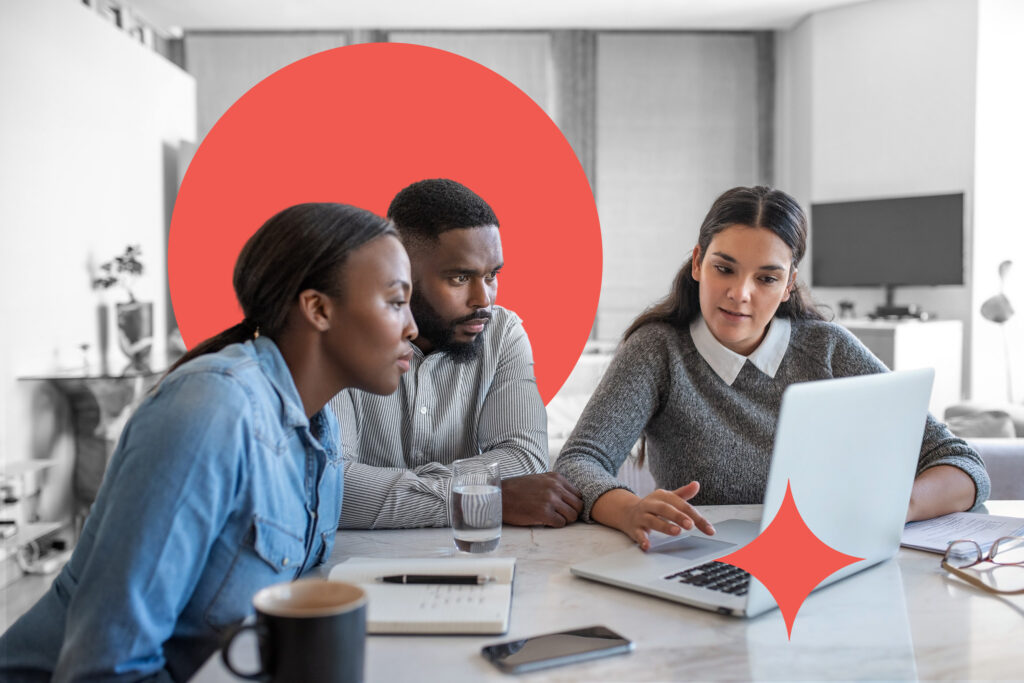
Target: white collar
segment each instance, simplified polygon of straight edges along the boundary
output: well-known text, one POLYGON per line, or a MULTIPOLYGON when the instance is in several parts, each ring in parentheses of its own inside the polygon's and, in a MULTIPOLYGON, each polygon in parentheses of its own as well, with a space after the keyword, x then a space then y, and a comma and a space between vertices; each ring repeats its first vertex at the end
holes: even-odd
POLYGON ((700 354, 718 376, 731 387, 744 364, 748 360, 767 376, 774 378, 788 347, 791 333, 791 323, 787 317, 775 317, 771 322, 767 333, 759 346, 748 357, 738 354, 724 346, 714 337, 702 316, 698 316, 690 325, 690 334, 695 346, 700 354))

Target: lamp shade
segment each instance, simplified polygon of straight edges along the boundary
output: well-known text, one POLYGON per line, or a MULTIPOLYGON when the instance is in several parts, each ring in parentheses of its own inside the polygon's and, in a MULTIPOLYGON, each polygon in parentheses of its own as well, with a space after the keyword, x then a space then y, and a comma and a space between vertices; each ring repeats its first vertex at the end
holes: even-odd
POLYGON ((1004 323, 1010 319, 1014 313, 1014 308, 1003 292, 991 297, 984 302, 981 307, 981 315, 987 320, 1000 324, 1004 323))

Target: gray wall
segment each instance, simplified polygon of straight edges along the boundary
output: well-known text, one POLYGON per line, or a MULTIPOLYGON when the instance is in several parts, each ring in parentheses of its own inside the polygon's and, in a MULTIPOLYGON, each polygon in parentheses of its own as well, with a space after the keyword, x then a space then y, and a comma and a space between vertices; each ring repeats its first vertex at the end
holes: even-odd
POLYGON ((598 202, 605 258, 602 288, 594 334, 598 339, 617 340, 630 320, 654 300, 665 295, 672 279, 692 247, 703 215, 719 192, 736 185, 771 181, 773 133, 774 57, 769 33, 534 31, 339 31, 311 33, 192 33, 185 36, 185 64, 198 83, 199 133, 203 136, 233 101, 262 78, 290 62, 320 50, 367 40, 387 40, 432 46, 466 56, 503 75, 536 101, 564 132, 587 173, 598 202))
POLYGON ((616 339, 645 306, 666 294, 674 277, 694 246, 701 221, 716 196, 729 187, 770 180, 758 175, 760 146, 757 35, 751 33, 719 34, 672 33, 660 34, 624 33, 599 35, 597 57, 597 194, 604 244, 604 269, 597 330, 598 339, 616 339))

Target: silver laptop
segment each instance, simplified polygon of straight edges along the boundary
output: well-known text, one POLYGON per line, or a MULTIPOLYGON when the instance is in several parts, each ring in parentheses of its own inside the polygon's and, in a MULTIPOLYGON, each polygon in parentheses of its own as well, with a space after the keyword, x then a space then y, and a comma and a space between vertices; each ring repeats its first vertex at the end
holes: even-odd
POLYGON ((733 519, 715 523, 716 533, 713 537, 694 530, 675 537, 653 533, 648 553, 632 548, 571 566, 575 575, 729 615, 752 617, 776 607, 773 597, 759 581, 735 567, 713 561, 736 550, 753 540, 774 518, 782 503, 788 480, 802 518, 819 539, 840 552, 864 559, 829 576, 819 588, 890 558, 898 551, 922 441, 934 371, 924 369, 793 384, 783 394, 761 523, 733 519))

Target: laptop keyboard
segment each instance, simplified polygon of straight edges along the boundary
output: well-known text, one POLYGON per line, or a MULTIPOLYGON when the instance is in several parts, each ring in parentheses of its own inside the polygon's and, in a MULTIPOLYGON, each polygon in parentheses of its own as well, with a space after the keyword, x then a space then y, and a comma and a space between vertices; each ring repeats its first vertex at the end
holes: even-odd
POLYGON ((739 596, 746 595, 749 588, 750 574, 736 566, 716 561, 713 561, 663 577, 667 580, 677 580, 678 582, 697 586, 739 596))

